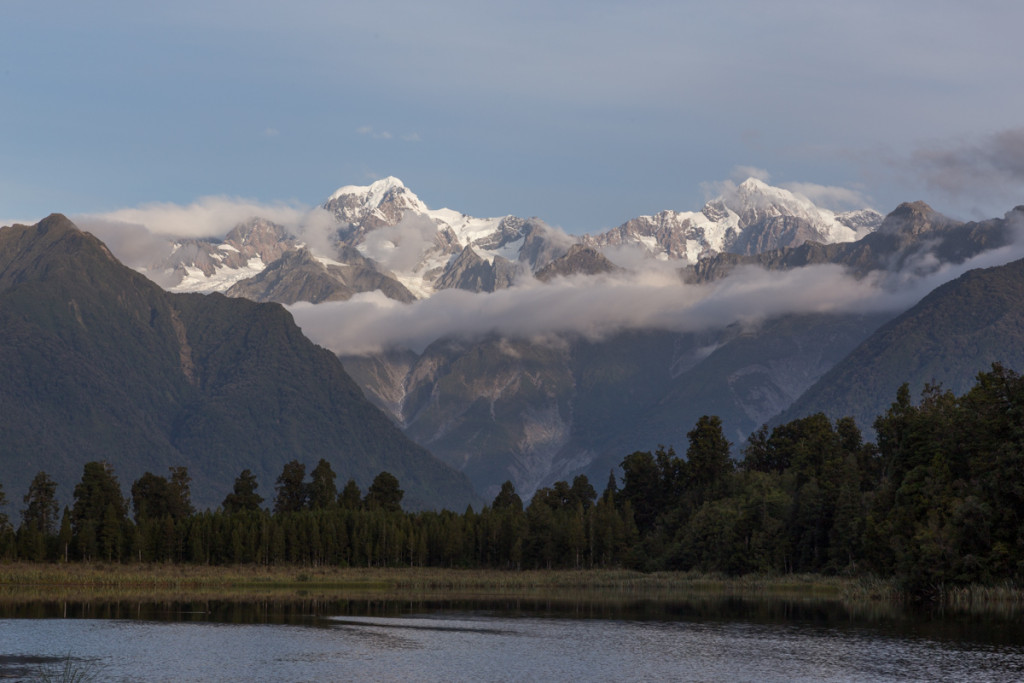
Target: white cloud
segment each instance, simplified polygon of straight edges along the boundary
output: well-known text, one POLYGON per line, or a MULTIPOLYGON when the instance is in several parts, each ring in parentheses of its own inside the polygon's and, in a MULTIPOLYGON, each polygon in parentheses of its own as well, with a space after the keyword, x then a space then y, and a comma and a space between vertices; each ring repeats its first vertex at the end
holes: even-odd
POLYGON ((737 183, 741 183, 749 178, 754 178, 762 181, 766 183, 770 181, 771 175, 767 170, 757 167, 752 166, 738 165, 733 168, 730 174, 730 179, 737 183))
POLYGON ((418 263, 426 250, 432 246, 437 232, 437 226, 431 219, 425 216, 408 212, 396 226, 387 226, 376 229, 368 233, 362 246, 363 253, 377 261, 389 270, 406 271, 412 270, 418 263))
POLYGON ((937 287, 972 269, 1003 264, 1024 256, 1024 218, 1011 223, 1018 237, 1012 245, 985 252, 959 265, 936 266, 927 254, 898 272, 875 272, 857 280, 838 265, 817 265, 785 271, 768 271, 752 266, 738 268, 726 278, 707 285, 683 285, 674 271, 661 269, 626 275, 560 278, 544 285, 531 280, 509 289, 480 294, 459 290, 443 290, 426 299, 406 305, 386 298, 378 292, 357 295, 348 301, 315 305, 297 304, 289 308, 305 333, 316 342, 340 354, 372 353, 387 348, 411 348, 418 351, 437 339, 450 336, 475 337, 490 334, 545 342, 576 334, 597 338, 628 328, 655 328, 686 332, 721 327, 737 322, 752 325, 775 316, 797 313, 904 311, 937 287))
POLYGON ((388 140, 393 138, 391 133, 387 131, 379 131, 370 126, 362 126, 357 129, 357 133, 361 135, 370 137, 376 139, 388 140))
POLYGON ((871 206, 871 200, 859 190, 836 186, 828 186, 805 182, 782 183, 781 187, 806 198, 818 206, 834 210, 862 209, 871 206))
POLYGON ((170 252, 173 242, 182 239, 221 238, 240 223, 256 217, 264 218, 287 228, 316 254, 326 256, 335 255, 329 238, 338 225, 333 216, 319 207, 312 208, 278 203, 266 204, 249 200, 220 197, 204 197, 189 205, 167 203, 151 204, 99 214, 84 214, 71 217, 79 227, 92 233, 104 241, 121 261, 133 267, 145 267, 159 261, 170 252))
POLYGON ((143 226, 152 233, 169 236, 191 238, 221 237, 238 224, 254 217, 260 217, 285 225, 297 225, 309 210, 305 207, 280 203, 266 204, 251 200, 219 196, 202 197, 191 204, 184 206, 172 203, 150 203, 134 208, 128 208, 106 213, 84 215, 75 220, 86 221, 93 219, 143 226))
POLYGON ((407 347, 419 350, 444 335, 472 337, 493 333, 512 338, 543 339, 576 333, 596 339, 625 328, 658 328, 689 332, 737 322, 755 323, 770 316, 793 312, 888 308, 898 304, 879 299, 874 281, 849 278, 839 266, 818 266, 785 272, 771 272, 745 267, 715 285, 682 285, 674 275, 661 273, 624 277, 565 277, 548 284, 532 283, 484 295, 458 290, 445 290, 411 304, 396 303, 377 292, 358 295, 349 301, 315 305, 297 304, 290 308, 296 320, 310 338, 336 352, 348 354, 369 353, 391 347, 407 347))

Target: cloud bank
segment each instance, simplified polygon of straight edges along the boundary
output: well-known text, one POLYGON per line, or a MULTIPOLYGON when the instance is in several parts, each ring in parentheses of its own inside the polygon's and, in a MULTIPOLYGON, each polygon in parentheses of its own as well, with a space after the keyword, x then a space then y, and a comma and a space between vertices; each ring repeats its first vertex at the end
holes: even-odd
POLYGON ((638 274, 559 278, 545 285, 531 280, 512 288, 481 294, 458 290, 443 290, 424 300, 405 305, 386 298, 378 292, 357 295, 347 302, 291 305, 290 311, 309 338, 339 354, 369 354, 392 348, 410 348, 418 352, 437 339, 454 336, 477 337, 490 334, 544 342, 572 334, 597 339, 629 328, 653 328, 689 333, 734 324, 755 325, 769 318, 785 314, 903 312, 936 288, 973 269, 998 266, 1024 257, 1024 219, 1019 211, 1007 215, 1017 239, 1007 246, 987 251, 959 264, 939 264, 926 249, 900 271, 876 271, 858 280, 839 265, 816 265, 785 271, 769 271, 753 266, 740 267, 724 279, 706 285, 684 285, 672 269, 654 269, 638 274))
POLYGON ((598 339, 625 329, 648 328, 692 332, 734 324, 754 325, 774 316, 797 313, 904 311, 938 284, 962 273, 968 267, 949 269, 916 279, 879 274, 858 280, 848 275, 840 265, 818 265, 787 271, 767 271, 754 267, 741 267, 719 282, 707 285, 685 285, 670 274, 618 277, 570 277, 543 284, 533 282, 487 294, 448 289, 410 304, 397 303, 376 292, 357 295, 348 301, 314 305, 302 303, 289 307, 297 323, 312 340, 340 354, 369 354, 392 348, 410 348, 418 352, 437 339, 456 336, 472 338, 491 334, 542 342, 573 334, 598 339))

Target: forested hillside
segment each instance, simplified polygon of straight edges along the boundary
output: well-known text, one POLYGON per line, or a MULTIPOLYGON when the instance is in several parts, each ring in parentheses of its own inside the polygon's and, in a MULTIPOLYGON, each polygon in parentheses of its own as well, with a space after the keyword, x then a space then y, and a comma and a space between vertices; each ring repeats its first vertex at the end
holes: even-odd
POLYGON ((74 493, 75 505, 58 516, 53 482, 42 472, 32 482, 18 528, 0 519, 0 557, 45 560, 163 561, 208 564, 239 563, 362 566, 420 566, 504 568, 627 567, 645 570, 705 570, 732 574, 808 572, 895 576, 909 592, 927 597, 950 585, 1024 579, 1024 377, 996 365, 961 397, 929 387, 915 406, 905 385, 888 409, 874 421, 878 443, 865 443, 851 417, 833 422, 820 413, 752 434, 741 463, 733 464, 719 418, 703 416, 690 432, 682 458, 671 448, 628 454, 622 461, 622 479, 612 475, 600 496, 584 475, 539 491, 526 506, 508 482, 490 504, 479 510, 403 512, 401 482, 387 471, 379 474, 364 494, 351 479, 339 493, 331 465, 321 459, 307 480, 305 463, 288 462, 276 480, 271 512, 251 471, 242 471, 217 510, 196 513, 190 504, 188 470, 174 467, 167 478, 148 473, 131 485, 133 522, 112 466, 88 462, 74 493))
POLYGON ((404 478, 411 507, 462 506, 478 500, 467 480, 402 434, 384 414, 369 403, 332 353, 308 341, 284 307, 215 295, 171 294, 118 262, 98 239, 81 231, 63 216, 54 215, 34 226, 13 226, 0 230, 0 470, 5 484, 24 490, 37 470, 45 469, 60 486, 61 499, 68 502, 75 479, 86 461, 106 461, 132 480, 148 471, 167 472, 169 467, 188 466, 194 481, 193 490, 200 507, 213 507, 220 501, 219 484, 246 468, 269 480, 292 458, 327 459, 341 475, 365 486, 384 469, 404 478))

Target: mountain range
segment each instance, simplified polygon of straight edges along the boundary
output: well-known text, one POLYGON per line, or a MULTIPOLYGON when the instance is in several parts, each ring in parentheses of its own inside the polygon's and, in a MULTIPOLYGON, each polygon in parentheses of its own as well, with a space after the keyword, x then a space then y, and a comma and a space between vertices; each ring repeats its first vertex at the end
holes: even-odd
POLYGON ((994 360, 1018 369, 1021 336, 1013 312, 1021 307, 1013 268, 989 275, 989 290, 976 284, 977 265, 1001 266, 1018 256, 1024 208, 1000 218, 972 223, 950 219, 921 202, 904 203, 885 216, 867 208, 841 214, 820 208, 801 195, 750 178, 693 212, 663 211, 593 235, 570 236, 536 218, 475 218, 450 209, 431 210, 397 179, 387 178, 367 186, 343 186, 322 204, 318 230, 278 225, 256 216, 216 239, 179 239, 137 269, 176 292, 225 292, 230 297, 288 304, 307 335, 334 351, 363 394, 411 439, 466 477, 485 501, 508 479, 525 498, 538 488, 582 473, 602 483, 627 453, 669 444, 684 450, 688 432, 702 414, 717 414, 736 447, 758 426, 812 411, 855 416, 865 431, 905 380, 917 391, 932 380, 953 388, 966 387, 994 360), (943 305, 906 317, 944 291, 943 305))
MULTIPOLYGON (((176 290, 219 291, 260 301, 325 303, 348 301, 372 293, 424 313, 392 324, 393 328, 417 328, 427 318, 448 319, 447 303, 428 309, 425 302, 449 290, 504 295, 478 304, 484 316, 544 283, 552 290, 529 305, 558 310, 558 301, 584 287, 595 299, 618 292, 617 283, 658 273, 667 278, 653 296, 670 298, 701 290, 712 322, 695 322, 692 308, 653 315, 644 321, 612 324, 598 334, 570 325, 551 334, 519 332, 547 313, 541 309, 496 314, 502 329, 475 328, 470 332, 438 323, 417 344, 404 340, 347 353, 347 343, 324 337, 367 396, 409 436, 468 477, 486 499, 508 478, 526 495, 541 486, 582 473, 601 481, 631 449, 685 444, 687 432, 703 413, 719 414, 734 444, 799 402, 802 395, 888 321, 916 302, 914 291, 946 271, 1014 242, 1014 211, 1005 218, 972 223, 948 219, 921 202, 902 204, 885 217, 868 207, 839 214, 817 206, 807 198, 751 178, 707 202, 699 211, 665 210, 592 235, 570 236, 536 218, 477 218, 449 209, 432 210, 398 179, 389 177, 365 186, 343 186, 321 205, 330 228, 316 236, 275 226, 257 217, 234 228, 222 239, 177 242, 171 257, 150 265, 146 272, 177 273, 176 290), (873 304, 779 304, 770 299, 806 297, 798 288, 764 295, 783 274, 819 273, 842 271, 827 287, 810 275, 805 290, 869 291, 873 304), (715 306, 738 281, 751 292, 715 306)), ((824 400, 813 405, 833 415, 842 402, 824 400)), ((856 413, 866 430, 877 404, 856 413)), ((373 326, 360 317, 334 326, 373 326)), ((318 313, 296 309, 301 321, 318 313)))
POLYGON ((342 186, 321 206, 334 220, 328 232, 315 238, 316 248, 285 228, 258 217, 234 227, 223 239, 192 239, 176 241, 170 253, 140 269, 170 286, 171 291, 220 291, 253 299, 282 301, 277 289, 284 265, 274 263, 291 251, 307 252, 305 266, 318 261, 324 268, 318 276, 322 288, 332 281, 338 284, 320 300, 344 300, 359 292, 378 291, 395 300, 424 299, 445 288, 489 292, 513 285, 517 278, 533 275, 552 265, 562 274, 606 271, 610 266, 603 264, 593 271, 564 263, 575 244, 600 252, 610 264, 628 267, 645 258, 693 266, 702 258, 721 253, 754 254, 813 241, 827 244, 853 241, 873 231, 882 223, 882 216, 870 208, 838 214, 815 206, 810 200, 750 177, 730 193, 714 198, 698 212, 663 211, 655 215, 637 217, 616 228, 594 235, 570 236, 536 218, 503 217, 477 218, 449 209, 431 210, 397 178, 389 177, 365 186, 342 186))
POLYGON ((364 488, 384 469, 398 477, 410 508, 480 504, 468 480, 404 436, 362 393, 333 354, 307 340, 283 307, 220 295, 172 294, 120 263, 98 239, 80 230, 62 215, 53 215, 34 226, 16 225, 0 229, 0 479, 12 498, 24 491, 37 471, 46 471, 58 483, 61 499, 68 503, 85 461, 104 460, 112 464, 125 490, 146 471, 165 476, 170 466, 187 466, 193 478, 193 500, 200 508, 218 506, 241 471, 248 468, 258 477, 260 495, 272 503, 275 481, 288 461, 299 460, 311 470, 322 457, 332 465, 341 486, 351 477, 364 488))

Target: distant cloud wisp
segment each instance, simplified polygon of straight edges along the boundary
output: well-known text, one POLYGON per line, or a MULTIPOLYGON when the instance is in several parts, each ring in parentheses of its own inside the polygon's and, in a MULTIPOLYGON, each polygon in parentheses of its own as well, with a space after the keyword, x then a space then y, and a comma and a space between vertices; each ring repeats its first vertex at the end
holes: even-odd
POLYGON ((1024 127, 1004 130, 985 137, 952 144, 937 144, 918 148, 904 164, 921 177, 928 188, 942 192, 957 201, 981 199, 1002 204, 1022 203, 1024 195, 1024 127))

